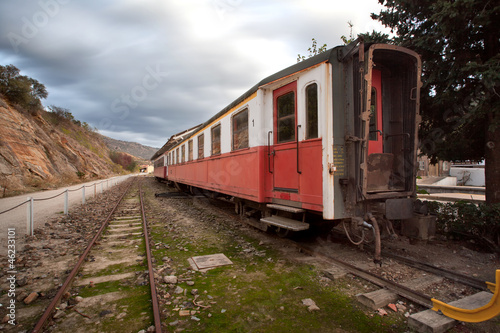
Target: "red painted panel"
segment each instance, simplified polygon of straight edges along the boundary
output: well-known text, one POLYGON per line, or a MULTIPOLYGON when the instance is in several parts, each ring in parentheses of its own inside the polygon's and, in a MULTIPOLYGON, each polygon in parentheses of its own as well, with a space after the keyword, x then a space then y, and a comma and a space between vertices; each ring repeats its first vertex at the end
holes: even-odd
POLYGON ((167 167, 163 166, 165 167, 158 167, 154 169, 154 175, 155 177, 165 179, 167 175, 166 176, 166 171, 167 167))
MULTIPOLYGON (((272 202, 273 197, 302 203, 303 208, 318 211, 322 210, 322 154, 321 139, 307 140, 300 143, 300 166, 303 172, 300 176, 299 193, 273 191, 273 174, 269 172, 269 159, 267 146, 245 149, 235 152, 228 153, 195 161, 169 166, 169 180, 218 192, 261 203, 272 202)), ((271 171, 273 166, 271 163, 271 171)))
POLYGON ((261 159, 264 154, 264 146, 259 148, 245 149, 240 151, 219 155, 201 160, 170 166, 171 172, 169 179, 178 182, 194 186, 260 202, 264 201, 264 183, 262 175, 261 159))
POLYGON ((299 193, 302 197, 301 201, 315 204, 322 205, 323 184, 322 179, 322 138, 300 142, 299 149, 299 165, 301 173, 299 176, 300 184, 299 193))
POLYGON ((382 123, 383 125, 382 110, 382 94, 381 75, 381 71, 373 68, 372 73, 372 86, 376 91, 376 108, 377 112, 376 115, 377 116, 376 123, 377 127, 376 129, 380 131, 376 133, 378 140, 369 140, 368 145, 368 155, 375 153, 383 153, 383 135, 379 134, 383 132, 383 128, 382 123))
MULTIPOLYGON (((287 189, 291 191, 297 190, 299 186, 299 174, 297 171, 297 146, 295 142, 297 135, 296 131, 297 125, 297 82, 295 81, 273 91, 273 109, 274 131, 273 164, 276 171, 273 174, 273 184, 275 189, 287 189), (290 141, 282 143, 278 137, 279 128, 278 109, 278 99, 282 96, 293 92, 293 116, 290 112, 291 120, 287 127, 288 132, 284 131, 285 137, 289 137, 290 141)), ((283 104, 287 106, 292 104, 283 104)), ((282 109, 287 111, 287 108, 282 109)))

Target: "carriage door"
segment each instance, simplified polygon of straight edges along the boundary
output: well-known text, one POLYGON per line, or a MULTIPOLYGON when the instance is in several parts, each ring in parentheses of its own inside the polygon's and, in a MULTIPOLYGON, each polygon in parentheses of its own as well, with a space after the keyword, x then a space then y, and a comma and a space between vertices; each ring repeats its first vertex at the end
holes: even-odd
POLYGON ((368 163, 367 182, 367 192, 380 192, 389 191, 390 187, 391 177, 394 160, 394 155, 389 153, 384 153, 383 144, 384 137, 383 126, 381 71, 376 69, 372 69, 372 81, 370 111, 368 154, 367 159, 368 163))
POLYGON ((297 147, 297 109, 296 105, 297 97, 297 83, 293 82, 273 91, 274 123, 274 137, 273 156, 274 164, 273 181, 274 191, 280 191, 298 193, 299 177, 297 147))

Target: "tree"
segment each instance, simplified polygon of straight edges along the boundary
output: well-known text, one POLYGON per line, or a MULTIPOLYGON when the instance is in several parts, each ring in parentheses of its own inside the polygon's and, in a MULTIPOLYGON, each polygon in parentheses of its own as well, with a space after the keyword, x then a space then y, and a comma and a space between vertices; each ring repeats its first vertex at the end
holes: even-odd
MULTIPOLYGON (((312 45, 308 50, 309 53, 308 58, 317 55, 326 51, 327 49, 327 44, 323 44, 322 46, 318 48, 317 46, 317 42, 313 37, 312 40, 312 45)), ((305 56, 301 56, 299 53, 297 57, 297 62, 299 62, 305 60, 306 58, 305 56)))
POLYGON ((20 75, 20 70, 13 65, 1 66, 0 64, 0 92, 10 103, 17 104, 31 111, 35 111, 42 108, 41 99, 47 98, 48 93, 44 85, 35 79, 26 76, 20 75))
POLYGON ((500 5, 497 1, 485 0, 426 0, 418 1, 396 0, 378 0, 387 8, 378 14, 372 14, 372 18, 378 20, 398 35, 394 39, 395 43, 414 50, 422 56, 423 86, 421 92, 421 111, 422 115, 421 136, 421 151, 433 159, 456 160, 485 160, 486 194, 486 203, 500 203, 500 72, 499 37, 500 5))

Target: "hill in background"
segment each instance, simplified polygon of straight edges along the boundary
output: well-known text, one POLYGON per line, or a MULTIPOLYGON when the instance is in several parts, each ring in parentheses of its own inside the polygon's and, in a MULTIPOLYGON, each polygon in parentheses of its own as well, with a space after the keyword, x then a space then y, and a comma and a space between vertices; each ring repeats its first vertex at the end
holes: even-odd
POLYGON ((149 159, 157 149, 136 144, 110 139, 99 134, 85 122, 78 121, 68 109, 55 106, 43 107, 41 100, 47 98, 48 93, 44 85, 35 79, 21 74, 20 70, 13 65, 0 66, 0 196, 10 196, 38 189, 52 188, 139 170, 139 164, 149 164, 149 159))
POLYGON ((147 157, 149 149, 155 152, 154 148, 144 147, 136 143, 130 143, 110 139, 101 135, 84 123, 74 119, 71 113, 55 107, 52 112, 38 109, 29 111, 18 105, 12 105, 0 95, 0 197, 15 195, 41 189, 48 189, 121 174, 138 171, 138 165, 143 164, 145 160, 115 149, 122 149, 134 148, 134 154, 142 151, 147 157), (112 149, 108 148, 108 142, 121 142, 120 146, 115 144, 112 149))
POLYGON ((119 140, 113 139, 99 134, 109 149, 113 151, 124 152, 139 158, 149 161, 150 159, 156 152, 160 148, 155 148, 147 146, 134 142, 130 142, 119 140))

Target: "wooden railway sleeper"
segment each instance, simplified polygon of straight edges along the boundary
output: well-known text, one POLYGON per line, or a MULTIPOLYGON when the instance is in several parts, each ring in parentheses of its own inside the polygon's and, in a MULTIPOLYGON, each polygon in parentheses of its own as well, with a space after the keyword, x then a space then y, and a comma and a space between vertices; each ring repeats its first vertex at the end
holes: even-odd
POLYGON ((500 315, 500 270, 496 270, 496 284, 486 282, 488 288, 494 292, 494 293, 490 301, 484 306, 474 309, 466 309, 458 308, 433 298, 431 300, 433 304, 433 310, 453 319, 465 322, 480 322, 488 320, 500 315))

